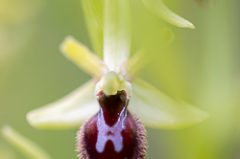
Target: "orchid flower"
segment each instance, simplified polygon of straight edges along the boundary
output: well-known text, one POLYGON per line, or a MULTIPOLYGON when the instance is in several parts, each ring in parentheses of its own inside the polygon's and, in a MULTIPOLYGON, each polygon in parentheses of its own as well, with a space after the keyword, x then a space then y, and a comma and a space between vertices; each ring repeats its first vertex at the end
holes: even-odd
MULTIPOLYGON (((87 73, 92 76, 92 80, 87 82, 65 97, 55 102, 38 109, 32 111, 27 114, 27 121, 34 127, 41 129, 58 129, 79 128, 82 124, 85 129, 89 124, 89 120, 100 120, 103 107, 110 105, 107 100, 114 101, 122 100, 124 105, 124 109, 134 115, 127 119, 131 126, 132 119, 135 123, 136 129, 139 133, 137 137, 144 139, 143 128, 138 118, 142 121, 145 126, 152 128, 173 129, 186 127, 201 122, 207 118, 208 114, 189 104, 179 101, 173 99, 142 79, 136 76, 145 60, 138 53, 130 58, 130 14, 130 5, 128 0, 83 0, 82 4, 87 18, 87 22, 95 54, 86 46, 70 36, 65 39, 61 46, 61 50, 66 57, 87 73), (115 100, 115 97, 120 99, 115 100)), ((161 0, 142 0, 147 7, 153 7, 155 12, 161 17, 171 23, 177 26, 182 27, 194 28, 194 26, 188 21, 175 14, 166 7, 161 0)), ((78 144, 81 153, 80 158, 84 159, 89 157, 89 152, 85 152, 82 139, 79 139, 78 144)), ((113 141, 115 151, 121 151, 121 146, 116 141, 122 142, 122 138, 108 138, 113 141)), ((102 146, 97 146, 106 143, 105 139, 95 145, 99 152, 103 151, 102 146)), ((135 156, 142 159, 146 153, 143 152, 135 156)), ((144 145, 138 145, 139 151, 145 151, 144 145)), ((81 137, 86 131, 81 129, 78 135, 81 137)), ((114 130, 114 127, 105 127, 110 130, 114 130)), ((139 142, 145 144, 145 140, 139 142)), ((121 117, 120 111, 117 116, 121 117)))
MULTIPOLYGON (((96 90, 102 90, 109 95, 114 95, 120 90, 126 90, 130 99, 129 109, 140 117, 146 126, 156 128, 176 128, 188 126, 200 122, 205 119, 208 115, 204 112, 186 103, 175 101, 153 86, 140 78, 134 77, 140 69, 136 69, 143 63, 142 58, 138 58, 138 54, 129 59, 130 48, 129 31, 130 20, 128 19, 130 10, 128 2, 125 0, 121 2, 117 0, 112 2, 109 0, 105 0, 104 12, 102 16, 98 14, 101 10, 101 5, 103 5, 103 1, 91 0, 84 0, 82 4, 88 17, 88 25, 92 39, 100 39, 101 18, 104 14, 103 42, 103 50, 104 54, 103 59, 95 54, 88 48, 81 43, 76 41, 73 37, 67 37, 61 46, 61 50, 65 56, 87 73, 91 75, 93 79, 58 101, 28 113, 27 118, 30 124, 37 128, 46 128, 50 129, 61 128, 72 128, 79 127, 85 121, 99 110, 99 106, 96 99, 96 90), (125 7, 123 12, 119 13, 122 7, 125 7), (111 79, 111 74, 115 74, 114 79, 111 79)), ((177 20, 173 20, 175 24, 179 22, 179 25, 184 26, 183 18, 178 19, 175 15, 177 20)), ((97 40, 93 40, 93 46, 97 49, 100 44, 95 44, 97 40)), ((173 13, 169 14, 165 13, 169 18, 173 13)), ((148 1, 143 1, 152 4, 152 0, 148 1)), ((161 1, 160 6, 162 6, 159 10, 164 6, 161 1)))

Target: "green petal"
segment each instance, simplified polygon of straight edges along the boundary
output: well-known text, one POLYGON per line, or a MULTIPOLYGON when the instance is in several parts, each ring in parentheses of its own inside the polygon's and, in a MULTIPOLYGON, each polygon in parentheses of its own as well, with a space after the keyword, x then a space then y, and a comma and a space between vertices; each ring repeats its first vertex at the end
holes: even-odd
POLYGON ((41 108, 30 112, 27 115, 27 119, 30 124, 34 127, 44 129, 53 129, 74 128, 79 127, 82 123, 88 119, 98 111, 99 107, 94 95, 95 83, 94 81, 90 81, 62 99, 58 101, 41 108))
POLYGON ((129 35, 130 31, 130 18, 129 20, 130 15, 130 11, 129 0, 104 0, 104 54, 104 62, 109 66, 110 70, 114 70, 118 73, 119 66, 128 59, 130 48, 130 39, 129 35))
POLYGON ((67 58, 68 58, 76 64, 82 69, 91 75, 95 78, 99 79, 105 73, 107 69, 107 67, 103 62, 103 61, 98 58, 95 54, 91 53, 91 51, 85 46, 77 41, 73 38, 69 36, 64 41, 61 46, 61 50, 67 58))
POLYGON ((162 18, 169 23, 178 27, 194 29, 195 27, 192 23, 178 15, 169 9, 162 1, 163 0, 142 0, 145 5, 156 14, 162 18))
POLYGON ((2 130, 2 134, 4 138, 6 138, 7 141, 22 152, 22 153, 30 159, 50 159, 49 155, 45 152, 37 145, 25 137, 20 134, 10 127, 9 126, 5 126, 2 130))
POLYGON ((202 111, 197 108, 190 105, 182 102, 178 102, 172 99, 149 84, 141 80, 138 79, 132 83, 133 89, 133 93, 132 97, 130 101, 129 109, 133 112, 142 120, 145 125, 154 128, 174 129, 186 127, 203 121, 208 117, 207 113, 202 111))
POLYGON ((98 55, 101 59, 102 58, 103 46, 103 0, 82 0, 82 6, 85 14, 87 25, 88 30, 90 34, 90 36, 94 50, 98 55))

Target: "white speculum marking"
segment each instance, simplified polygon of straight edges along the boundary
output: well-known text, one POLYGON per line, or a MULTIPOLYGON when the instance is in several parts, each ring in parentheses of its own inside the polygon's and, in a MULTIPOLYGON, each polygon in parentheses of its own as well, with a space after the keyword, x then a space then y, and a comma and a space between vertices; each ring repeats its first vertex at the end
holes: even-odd
POLYGON ((116 152, 120 152, 122 150, 123 146, 123 138, 121 134, 121 133, 125 128, 124 120, 125 120, 126 115, 125 108, 123 108, 120 114, 117 122, 112 126, 108 126, 104 118, 103 112, 101 109, 100 112, 98 115, 97 127, 98 129, 98 134, 96 146, 96 150, 100 153, 101 153, 104 151, 106 144, 108 141, 112 141, 114 148, 116 152))

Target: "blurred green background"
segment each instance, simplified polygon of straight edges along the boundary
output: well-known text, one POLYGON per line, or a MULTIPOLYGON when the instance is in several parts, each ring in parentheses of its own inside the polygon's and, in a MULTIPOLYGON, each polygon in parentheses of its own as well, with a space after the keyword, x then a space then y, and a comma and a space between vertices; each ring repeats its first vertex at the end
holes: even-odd
MULTIPOLYGON (((239 83, 240 79, 240 28, 239 10, 240 2, 236 0, 169 0, 165 3, 172 9, 195 24, 196 30, 182 29, 169 25, 151 13, 137 0, 131 0, 132 10, 133 36, 132 53, 142 48, 146 50, 149 63, 140 73, 142 77, 176 99, 183 99, 195 105, 208 112, 212 116, 206 121, 193 127, 182 130, 158 130, 148 129, 148 139, 149 145, 147 158, 154 159, 240 159, 240 87, 239 83)), ((55 159, 76 159, 75 144, 75 135, 77 130, 51 131, 37 130, 29 126, 25 118, 26 113, 31 110, 53 101, 65 95, 91 78, 62 56, 59 50, 59 45, 67 35, 72 35, 91 48, 80 0, 0 0, 0 127, 9 124, 26 136, 40 144, 55 159)), ((0 136, 0 159, 16 159, 25 158, 21 154, 10 146, 0 136)))

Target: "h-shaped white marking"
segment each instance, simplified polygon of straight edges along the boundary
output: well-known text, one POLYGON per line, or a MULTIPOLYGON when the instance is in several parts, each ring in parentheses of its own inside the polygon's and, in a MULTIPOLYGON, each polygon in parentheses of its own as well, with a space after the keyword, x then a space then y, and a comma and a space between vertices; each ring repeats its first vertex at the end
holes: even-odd
POLYGON ((101 153, 104 151, 107 141, 111 140, 113 144, 116 152, 120 152, 122 150, 123 146, 123 138, 121 134, 122 130, 126 129, 125 128, 124 121, 126 117, 125 106, 120 113, 119 117, 116 123, 112 126, 108 126, 106 122, 105 121, 102 109, 101 109, 99 114, 98 115, 97 127, 98 129, 98 134, 96 146, 96 150, 100 153, 101 153))

